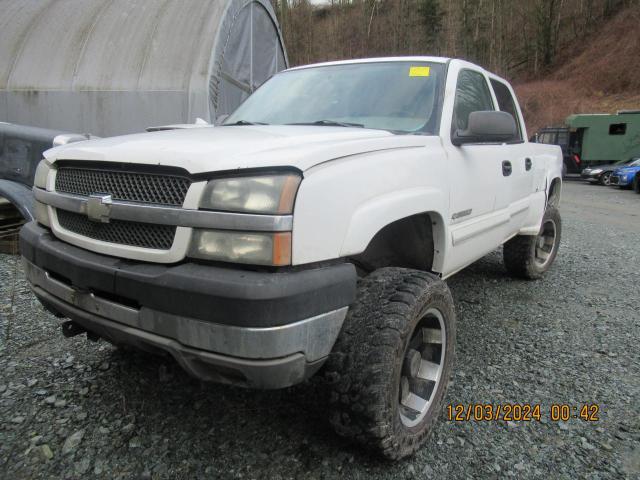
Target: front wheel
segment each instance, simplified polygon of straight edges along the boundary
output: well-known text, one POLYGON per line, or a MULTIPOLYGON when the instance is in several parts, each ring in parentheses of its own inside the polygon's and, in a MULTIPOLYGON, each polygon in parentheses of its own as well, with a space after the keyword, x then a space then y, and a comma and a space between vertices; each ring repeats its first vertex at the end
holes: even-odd
POLYGON ((557 254, 561 237, 561 218, 558 209, 552 206, 548 206, 542 220, 542 224, 538 235, 519 235, 504 243, 503 256, 506 269, 512 276, 528 279, 540 279, 553 263, 557 254))
POLYGON ((633 189, 636 193, 640 194, 640 174, 637 174, 634 178, 632 184, 633 189))
POLYGON ((351 308, 327 364, 326 375, 331 387, 331 422, 337 433, 350 438, 390 459, 399 459, 412 454, 424 443, 432 426, 439 416, 453 364, 455 337, 455 315, 452 297, 446 284, 435 275, 414 270, 398 268, 382 268, 360 281, 356 302, 351 308))
POLYGON ((599 183, 602 185, 609 186, 610 184, 610 182, 611 172, 605 172, 600 176, 599 181, 599 183))

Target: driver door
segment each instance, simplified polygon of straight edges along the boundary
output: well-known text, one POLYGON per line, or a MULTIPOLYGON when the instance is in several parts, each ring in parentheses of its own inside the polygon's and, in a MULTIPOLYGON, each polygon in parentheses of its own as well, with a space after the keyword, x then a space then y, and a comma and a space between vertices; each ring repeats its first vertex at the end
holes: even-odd
MULTIPOLYGON (((504 187, 503 165, 505 152, 503 144, 468 144, 458 147, 451 144, 449 136, 448 155, 448 165, 450 185, 450 238, 452 254, 447 256, 445 267, 445 275, 452 274, 496 248, 505 238, 509 220, 505 210, 509 198, 499 193, 504 187)), ((463 68, 458 71, 451 125, 451 133, 457 129, 466 130, 470 112, 496 110, 493 98, 487 78, 483 72, 470 68, 463 68)))

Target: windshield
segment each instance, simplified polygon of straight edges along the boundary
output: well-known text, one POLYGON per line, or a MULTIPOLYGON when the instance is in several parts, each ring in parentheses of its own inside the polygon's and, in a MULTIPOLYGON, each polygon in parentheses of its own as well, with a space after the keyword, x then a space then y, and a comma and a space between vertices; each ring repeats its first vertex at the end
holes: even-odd
POLYGON ((629 166, 640 166, 640 158, 637 158, 635 159, 629 163, 629 166))
POLYGON ((381 62, 372 63, 348 64, 309 68, 284 72, 273 77, 252 95, 225 121, 224 125, 241 124, 275 124, 279 125, 308 124, 331 126, 348 126, 387 130, 397 133, 437 134, 441 105, 441 86, 445 72, 444 64, 420 62, 381 62))

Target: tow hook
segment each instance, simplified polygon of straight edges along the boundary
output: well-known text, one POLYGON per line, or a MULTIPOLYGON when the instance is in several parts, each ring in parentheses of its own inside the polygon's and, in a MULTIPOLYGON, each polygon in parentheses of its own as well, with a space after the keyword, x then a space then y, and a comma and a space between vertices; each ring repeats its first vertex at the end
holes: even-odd
POLYGON ((76 336, 86 332, 87 339, 95 342, 99 340, 100 336, 93 332, 87 330, 80 325, 72 321, 66 321, 61 324, 63 335, 68 338, 76 336))

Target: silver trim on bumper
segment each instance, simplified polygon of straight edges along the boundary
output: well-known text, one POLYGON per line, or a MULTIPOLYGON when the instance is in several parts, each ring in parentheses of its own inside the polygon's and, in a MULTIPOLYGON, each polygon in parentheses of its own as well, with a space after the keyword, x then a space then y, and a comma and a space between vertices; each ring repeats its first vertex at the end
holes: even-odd
POLYGON ((314 362, 328 356, 339 333, 347 313, 348 307, 343 308, 283 326, 263 328, 246 328, 217 324, 161 312, 144 307, 137 309, 102 298, 91 292, 77 290, 66 284, 51 277, 47 272, 23 258, 25 275, 38 295, 42 291, 55 298, 88 313, 114 321, 124 325, 172 339, 186 346, 221 354, 250 359, 272 359, 302 352, 307 362, 314 362))
MULTIPOLYGON (((270 232, 291 231, 293 226, 293 215, 265 215, 212 211, 138 204, 129 202, 113 201, 111 205, 109 218, 117 220, 128 221, 197 228, 208 228, 228 230, 266 231, 270 232)), ((81 214, 86 214, 88 198, 80 196, 48 191, 33 186, 34 197, 39 201, 53 207, 81 214)))

